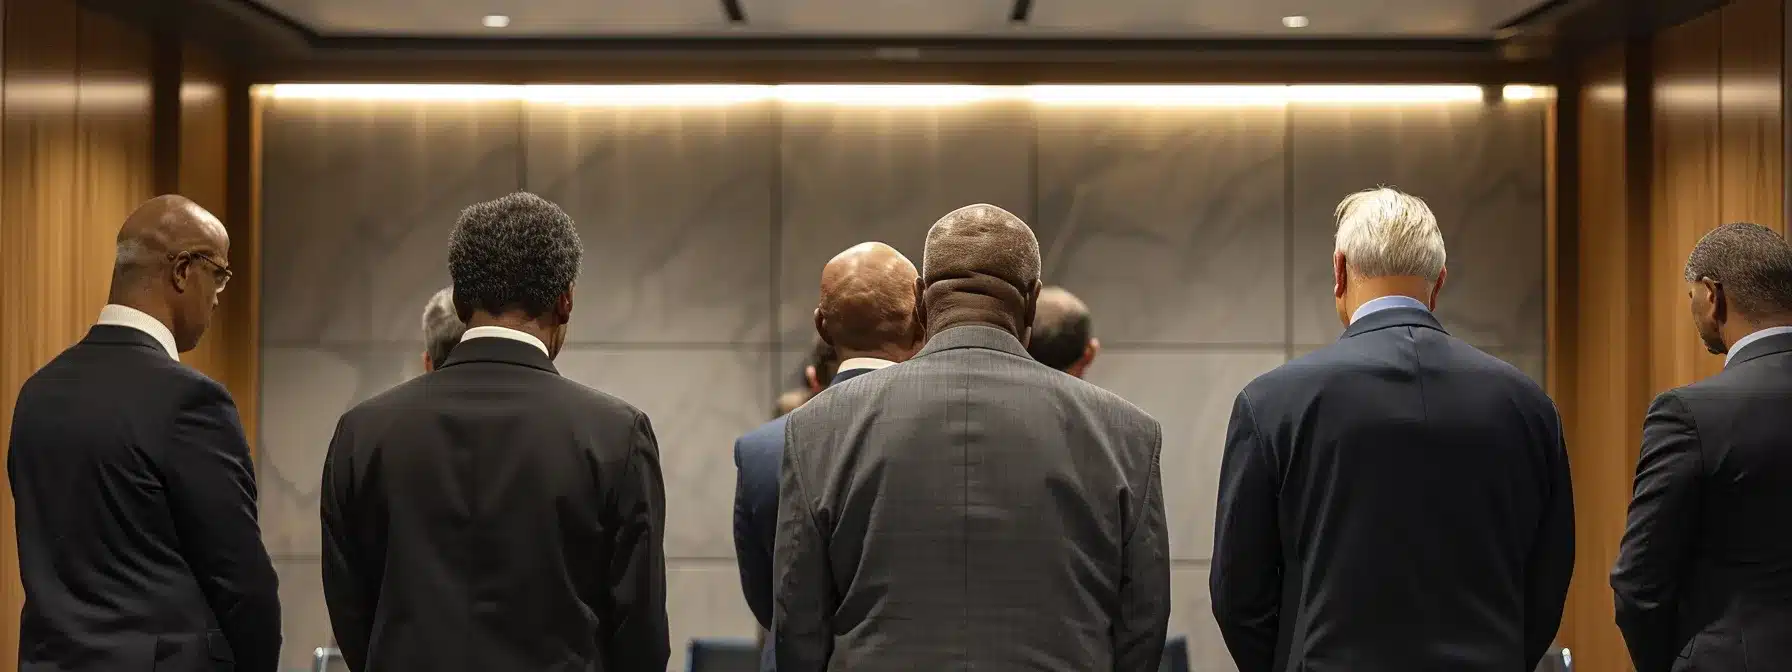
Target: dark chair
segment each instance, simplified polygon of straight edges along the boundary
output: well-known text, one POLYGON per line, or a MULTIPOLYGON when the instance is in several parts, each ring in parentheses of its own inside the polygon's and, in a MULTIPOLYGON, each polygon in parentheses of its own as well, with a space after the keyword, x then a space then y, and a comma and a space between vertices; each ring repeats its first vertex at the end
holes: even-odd
POLYGON ((760 652, 752 638, 693 638, 688 645, 686 672, 758 672, 760 652))
POLYGON ((1185 636, 1178 635, 1170 638, 1166 642, 1158 672, 1191 672, 1187 640, 1185 636))

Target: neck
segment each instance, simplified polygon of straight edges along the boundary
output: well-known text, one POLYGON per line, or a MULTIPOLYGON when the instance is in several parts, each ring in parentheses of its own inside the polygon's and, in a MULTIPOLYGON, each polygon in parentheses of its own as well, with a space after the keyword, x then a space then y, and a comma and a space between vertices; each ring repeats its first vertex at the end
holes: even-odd
POLYGON ((125 292, 115 288, 110 292, 107 300, 108 304, 125 306, 142 312, 152 317, 171 330, 173 329, 172 310, 168 308, 165 302, 154 300, 146 296, 141 292, 125 292))
POLYGON ((514 313, 494 314, 481 310, 476 310, 465 323, 468 328, 491 326, 507 328, 528 334, 547 344, 552 344, 552 329, 544 325, 538 320, 514 313))
POLYGON ((900 362, 904 358, 884 350, 864 350, 835 348, 841 362, 858 358, 871 358, 894 362, 900 362))
POLYGON ((963 326, 983 326, 998 329, 1019 337, 1021 332, 1012 316, 992 311, 984 311, 968 309, 942 309, 928 314, 926 335, 929 339, 942 332, 952 328, 963 326))
POLYGON ((1374 278, 1352 278, 1347 294, 1346 306, 1347 310, 1345 317, 1352 315, 1364 304, 1376 299, 1394 296, 1410 297, 1423 303, 1429 308, 1434 308, 1432 297, 1432 281, 1417 276, 1393 276, 1374 278))

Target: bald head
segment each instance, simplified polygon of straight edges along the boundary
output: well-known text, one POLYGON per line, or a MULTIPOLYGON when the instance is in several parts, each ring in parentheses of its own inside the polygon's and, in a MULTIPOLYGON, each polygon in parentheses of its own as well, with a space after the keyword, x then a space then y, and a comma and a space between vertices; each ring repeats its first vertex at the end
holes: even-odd
POLYGON ((1059 286, 1045 287, 1040 294, 1028 350, 1035 360, 1052 368, 1080 377, 1094 356, 1099 346, 1092 334, 1092 317, 1086 305, 1074 295, 1059 286))
POLYGON ((838 254, 824 266, 816 315, 817 331, 846 358, 866 355, 900 362, 911 354, 920 334, 914 322, 914 286, 918 274, 914 265, 898 251, 884 243, 866 242, 852 247, 838 254))
POLYGON ((1014 214, 993 205, 977 204, 954 210, 933 225, 927 236, 921 277, 928 329, 932 333, 965 320, 998 326, 1023 337, 1032 320, 1033 301, 1038 293, 1041 261, 1038 242, 1032 230, 1014 214))
POLYGON ((141 310, 160 320, 173 331, 180 350, 185 351, 195 346, 209 323, 219 292, 228 278, 229 235, 217 217, 189 199, 176 195, 165 195, 148 200, 129 215, 119 230, 109 301, 141 310))

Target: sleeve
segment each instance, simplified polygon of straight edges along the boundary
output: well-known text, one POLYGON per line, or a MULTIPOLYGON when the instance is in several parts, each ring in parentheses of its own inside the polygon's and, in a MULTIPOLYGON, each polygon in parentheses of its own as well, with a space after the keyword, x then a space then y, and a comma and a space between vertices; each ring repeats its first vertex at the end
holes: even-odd
POLYGON ((827 669, 832 650, 832 634, 828 624, 837 606, 826 538, 817 520, 801 474, 798 451, 793 450, 796 426, 793 422, 786 427, 774 561, 776 596, 774 602, 773 630, 776 668, 780 672, 818 672, 827 669))
POLYGON ((323 470, 320 503, 323 560, 322 575, 326 604, 337 646, 351 670, 365 670, 373 618, 377 608, 380 576, 368 574, 379 572, 382 564, 366 562, 367 549, 358 549, 350 522, 355 519, 353 492, 352 439, 345 430, 346 418, 338 426, 329 446, 323 470))
POLYGON ((748 464, 741 439, 736 441, 735 448, 737 479, 734 508, 734 539, 740 580, 744 596, 753 614, 761 627, 769 630, 772 619, 772 555, 765 541, 773 536, 773 531, 763 528, 759 522, 760 512, 756 511, 755 503, 762 496, 755 488, 752 476, 753 465, 748 464))
POLYGON ((1246 393, 1241 392, 1234 403, 1221 464, 1210 580, 1213 612, 1224 640, 1240 672, 1269 672, 1274 664, 1280 615, 1283 562, 1278 519, 1279 475, 1277 464, 1257 427, 1246 393))
POLYGON ((1703 469, 1700 444, 1689 409, 1671 391, 1655 399, 1644 422, 1641 451, 1626 528, 1611 577, 1617 622, 1639 672, 1667 671, 1677 656, 1672 635, 1687 558, 1697 536, 1697 518, 1703 469))
POLYGON ((1170 563, 1160 464, 1162 437, 1161 426, 1156 430, 1145 494, 1141 501, 1132 529, 1127 530, 1123 551, 1123 567, 1120 628, 1115 633, 1116 669, 1123 672, 1154 672, 1160 668, 1170 609, 1170 563))
POLYGON ((1527 561, 1524 641, 1527 669, 1535 669, 1549 649, 1558 632, 1573 571, 1575 552, 1574 506, 1570 468, 1559 415, 1554 415, 1554 438, 1546 455, 1548 498, 1545 503, 1542 518, 1527 561))
POLYGON ((276 671, 281 643, 281 621, 277 577, 263 543, 258 520, 257 487, 248 448, 234 402, 222 387, 208 380, 181 403, 163 465, 168 487, 171 515, 180 540, 182 556, 190 566, 234 654, 238 671, 269 672, 276 671))
POLYGON ((663 547, 665 523, 664 485, 656 439, 649 418, 637 414, 629 459, 612 487, 614 507, 611 516, 616 525, 612 545, 614 552, 608 573, 609 613, 602 616, 604 651, 608 654, 605 670, 664 670, 670 655, 666 599, 665 561, 663 547))

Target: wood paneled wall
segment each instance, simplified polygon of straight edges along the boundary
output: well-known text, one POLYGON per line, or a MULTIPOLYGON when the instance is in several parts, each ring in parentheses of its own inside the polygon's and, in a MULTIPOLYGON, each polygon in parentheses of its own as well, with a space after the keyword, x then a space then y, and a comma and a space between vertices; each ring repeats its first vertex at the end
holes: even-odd
POLYGON ((1575 122, 1557 131, 1573 134, 1578 152, 1572 171, 1558 175, 1578 202, 1558 225, 1557 244, 1574 252, 1557 263, 1558 286, 1571 293, 1553 331, 1552 380, 1565 381, 1551 389, 1564 413, 1576 490, 1578 559, 1561 640, 1574 651, 1576 671, 1621 672, 1632 667, 1615 623, 1608 576, 1623 532, 1646 407, 1656 394, 1719 371, 1722 359, 1706 353, 1691 325, 1681 273, 1686 256, 1702 234, 1728 221, 1752 221, 1784 231, 1783 0, 1738 0, 1719 10, 1645 38, 1594 53, 1578 65, 1575 122))
MULTIPOLYGON (((148 32, 78 6, 75 0, 0 0, 0 325, 0 447, 5 445, 19 388, 26 378, 85 333, 108 296, 116 230, 132 209, 155 193, 157 157, 153 39, 148 32)), ((220 216, 243 211, 228 204, 227 101, 233 100, 220 66, 195 53, 182 59, 192 96, 182 96, 179 141, 167 147, 181 155, 160 165, 179 165, 178 187, 220 216)), ((254 295, 258 293, 253 265, 255 238, 251 216, 225 220, 233 236, 233 265, 239 270, 203 347, 187 361, 225 383, 241 401, 249 400, 242 417, 254 422, 254 295)), ((0 671, 16 669, 19 609, 22 603, 10 488, 0 478, 0 671)))

